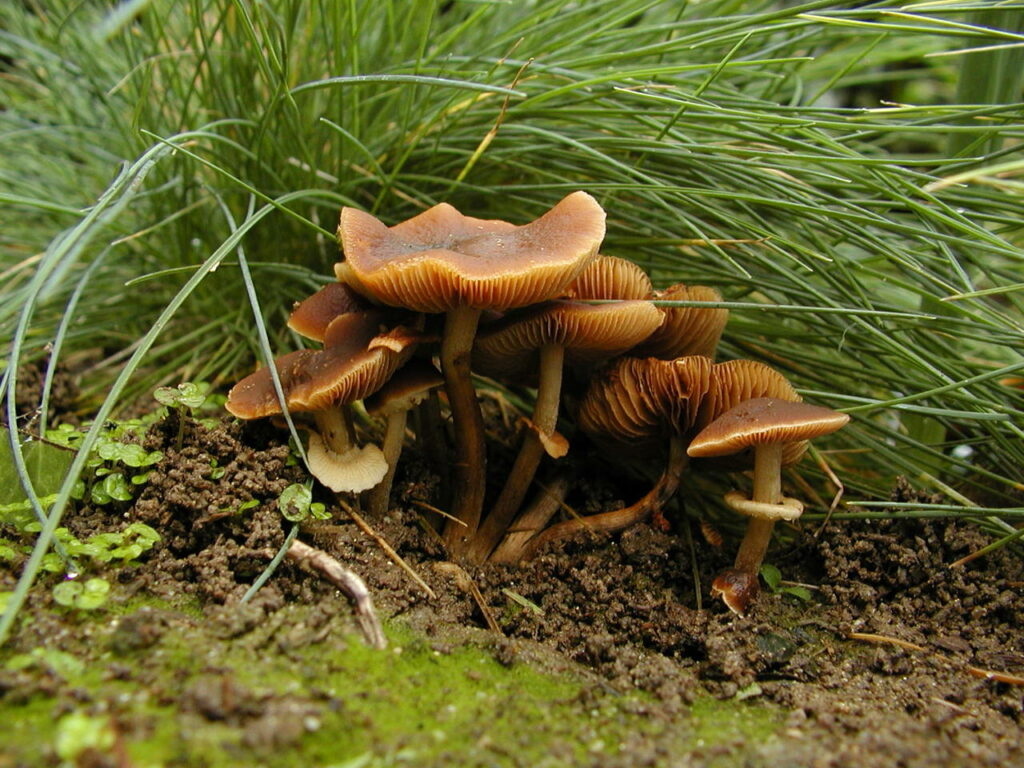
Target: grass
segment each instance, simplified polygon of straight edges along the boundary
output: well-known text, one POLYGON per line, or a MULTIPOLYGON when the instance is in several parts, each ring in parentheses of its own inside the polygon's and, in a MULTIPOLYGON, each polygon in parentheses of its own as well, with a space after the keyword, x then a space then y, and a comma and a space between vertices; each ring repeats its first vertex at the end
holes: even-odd
MULTIPOLYGON (((885 498, 897 474, 945 497, 943 505, 916 505, 897 514, 962 514, 1005 538, 1022 509, 1024 390, 1022 287, 1022 66, 1024 3, 933 2, 909 5, 714 1, 684 4, 630 0, 571 2, 333 2, 196 0, 180 2, 5 4, 0 11, 3 82, 0 255, 0 334, 11 340, 2 376, 11 421, 16 370, 45 354, 85 371, 85 403, 102 421, 157 385, 202 378, 224 387, 262 358, 296 347, 282 322, 293 301, 329 278, 338 253, 332 234, 340 206, 357 205, 394 222, 444 199, 470 214, 527 221, 569 191, 586 188, 610 211, 606 253, 633 258, 661 285, 684 280, 718 286, 732 310, 722 355, 761 358, 782 370, 807 398, 843 407, 854 421, 828 445, 827 461, 847 486, 847 500, 885 498)), ((22 596, 68 501, 69 478, 18 589, 22 596)), ((12 600, 0 629, 5 635, 20 598, 12 600)))

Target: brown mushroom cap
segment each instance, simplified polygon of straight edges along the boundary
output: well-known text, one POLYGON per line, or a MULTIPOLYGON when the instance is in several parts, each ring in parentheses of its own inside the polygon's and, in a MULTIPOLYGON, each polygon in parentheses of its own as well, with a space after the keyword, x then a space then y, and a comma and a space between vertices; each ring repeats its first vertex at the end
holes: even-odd
POLYGON ((640 300, 650 298, 653 291, 651 280, 643 269, 633 262, 621 258, 599 255, 588 264, 565 292, 563 298, 580 300, 601 299, 640 300))
POLYGON ((342 210, 338 232, 346 259, 336 267, 340 279, 352 283, 357 290, 386 304, 427 312, 445 312, 458 306, 500 309, 529 305, 559 295, 595 255, 605 233, 605 214, 595 200, 583 191, 570 194, 539 219, 520 227, 507 222, 466 217, 444 202, 415 217, 390 228, 368 213, 347 207, 342 210))
POLYGON ((801 442, 834 432, 849 422, 849 416, 823 407, 773 398, 755 398, 746 401, 725 412, 693 438, 686 452, 692 457, 714 457, 730 455, 751 447, 770 444, 801 442))
POLYGON ((622 301, 614 304, 592 305, 569 301, 552 301, 517 312, 511 312, 479 333, 474 346, 473 367, 486 375, 497 377, 528 375, 536 369, 537 350, 551 343, 566 348, 567 358, 571 363, 590 363, 616 356, 635 345, 637 340, 645 338, 662 322, 662 312, 648 301, 622 301))
POLYGON ((288 320, 288 327, 303 336, 318 341, 323 341, 327 327, 337 316, 348 313, 369 310, 368 302, 349 286, 336 281, 327 285, 301 302, 297 302, 288 320))
POLYGON ((621 358, 605 369, 594 380, 581 401, 578 416, 578 425, 598 442, 633 446, 656 445, 659 449, 665 436, 673 434, 685 435, 692 431, 697 422, 700 405, 709 390, 712 364, 708 357, 692 356, 671 361, 664 361, 652 358, 621 358))
POLYGON ((702 424, 709 424, 730 409, 747 400, 765 397, 797 402, 803 400, 785 377, 775 369, 761 362, 749 360, 733 360, 713 365, 711 373, 712 385, 702 410, 701 419, 702 424))
MULTIPOLYGON (((230 413, 241 419, 254 419, 280 414, 282 410, 275 392, 269 368, 263 367, 240 381, 230 390, 225 406, 230 413)), ((274 362, 286 400, 290 390, 303 380, 309 360, 319 354, 317 350, 303 349, 276 358, 274 362)))
POLYGON ((368 413, 375 417, 383 417, 399 411, 407 410, 421 402, 431 390, 443 386, 444 379, 434 366, 424 361, 414 360, 400 369, 391 379, 378 390, 367 398, 364 404, 368 413))
MULTIPOLYGON (((669 359, 692 355, 713 356, 728 319, 728 309, 721 308, 680 307, 662 306, 666 321, 630 353, 636 356, 669 359)), ((705 286, 689 286, 678 284, 648 297, 657 300, 719 302, 723 299, 716 289, 705 286)))
MULTIPOLYGON (((325 348, 321 350, 300 350, 283 356, 274 361, 290 411, 316 411, 362 399, 379 388, 409 356, 420 339, 420 335, 401 326, 382 333, 379 327, 383 314, 375 312, 342 314, 329 324, 324 335, 325 348)), ((229 393, 226 408, 239 418, 252 419, 281 413, 268 368, 261 368, 235 385, 229 393)))
MULTIPOLYGON (((733 360, 713 365, 711 373, 711 387, 702 407, 699 422, 702 427, 711 423, 727 411, 745 401, 765 397, 795 402, 800 402, 802 398, 783 375, 773 368, 761 362, 749 360, 733 360)), ((741 457, 731 457, 720 460, 712 460, 711 468, 723 470, 741 469, 752 464, 752 454, 741 457)), ((803 455, 807 446, 806 442, 798 441, 786 445, 783 450, 783 465, 795 464, 803 455)))

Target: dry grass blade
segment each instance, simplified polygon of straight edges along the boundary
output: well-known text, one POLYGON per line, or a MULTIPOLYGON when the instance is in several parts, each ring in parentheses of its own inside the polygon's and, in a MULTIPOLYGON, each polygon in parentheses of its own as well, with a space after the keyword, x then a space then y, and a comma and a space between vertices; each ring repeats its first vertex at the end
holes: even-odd
POLYGON ((346 513, 365 534, 374 540, 390 560, 400 567, 426 594, 431 599, 436 599, 437 595, 416 572, 391 546, 383 537, 376 533, 368 523, 346 502, 339 498, 339 504, 346 513))
MULTIPOLYGON (((896 638, 877 634, 852 632, 846 636, 852 639, 881 644, 887 644, 914 651, 925 652, 942 659, 953 666, 960 666, 944 655, 933 653, 923 646, 896 638)), ((998 671, 988 670, 971 665, 964 665, 965 671, 972 676, 996 682, 1013 685, 1024 685, 1024 677, 998 671)))

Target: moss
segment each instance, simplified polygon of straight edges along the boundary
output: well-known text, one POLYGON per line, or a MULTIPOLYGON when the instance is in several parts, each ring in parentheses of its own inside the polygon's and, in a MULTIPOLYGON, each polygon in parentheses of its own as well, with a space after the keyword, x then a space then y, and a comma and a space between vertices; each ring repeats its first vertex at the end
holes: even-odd
POLYGON ((5 728, 5 751, 15 763, 56 764, 57 713, 82 712, 94 718, 110 717, 122 746, 135 765, 228 766, 381 766, 413 761, 416 765, 583 765, 600 755, 615 754, 636 735, 672 732, 680 753, 710 749, 711 764, 736 765, 725 747, 769 737, 780 725, 779 711, 753 702, 698 700, 679 724, 645 717, 645 694, 619 695, 588 682, 582 674, 542 672, 524 663, 501 664, 487 645, 466 643, 442 650, 398 623, 387 627, 391 648, 379 653, 355 638, 329 633, 294 650, 284 650, 280 637, 307 617, 307 608, 287 607, 253 630, 229 641, 182 613, 153 646, 111 653, 112 628, 106 640, 74 650, 84 669, 72 663, 66 680, 47 663, 25 664, 17 674, 34 677, 36 693, 18 702, 7 699, 0 703, 0 719, 14 727, 5 728), (42 684, 56 676, 60 686, 42 684))

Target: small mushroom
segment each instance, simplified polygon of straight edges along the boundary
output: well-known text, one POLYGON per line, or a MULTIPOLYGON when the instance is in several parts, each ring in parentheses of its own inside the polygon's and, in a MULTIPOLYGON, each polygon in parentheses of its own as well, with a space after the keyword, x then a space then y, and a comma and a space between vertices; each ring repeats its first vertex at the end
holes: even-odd
POLYGON ((726 503, 734 510, 751 517, 733 567, 719 575, 713 582, 712 592, 721 596, 729 608, 737 614, 742 614, 759 592, 758 573, 770 540, 772 529, 776 520, 794 520, 802 514, 803 506, 799 500, 783 496, 781 489, 781 472, 784 446, 828 434, 840 428, 850 420, 848 415, 805 403, 762 397, 745 401, 723 413, 693 438, 687 450, 689 457, 714 457, 731 455, 753 447, 754 453, 753 491, 750 500, 736 490, 726 495, 726 503))
MULTIPOLYGON (((728 319, 728 310, 724 308, 660 305, 666 320, 651 335, 629 353, 633 357, 655 357, 667 360, 693 355, 703 355, 713 358, 719 341, 728 319)), ((678 301, 721 302, 722 298, 718 291, 710 287, 677 284, 647 297, 656 301, 678 301)))
POLYGON ((338 316, 352 312, 363 312, 369 310, 370 306, 364 298, 342 282, 328 284, 301 302, 297 302, 288 320, 288 327, 303 336, 319 342, 323 342, 327 327, 338 316))
MULTIPOLYGON (((420 339, 418 334, 401 326, 384 331, 380 329, 383 313, 370 312, 344 314, 334 319, 324 331, 324 350, 300 350, 274 360, 289 411, 312 412, 318 430, 311 436, 308 454, 311 472, 332 490, 358 492, 371 488, 383 478, 388 466, 377 446, 356 447, 341 407, 367 396, 382 386, 407 359, 420 339)), ((226 409, 240 418, 251 419, 274 415, 282 412, 268 367, 262 368, 241 381, 229 392, 226 409)))
POLYGON ((386 427, 383 445, 383 454, 388 466, 387 472, 382 481, 369 493, 369 511, 379 517, 386 512, 394 477, 404 440, 408 411, 426 398, 432 390, 443 385, 443 378, 430 363, 414 360, 398 371, 382 388, 366 399, 365 408, 371 416, 386 418, 386 427))
POLYGON ((454 423, 456 447, 453 520, 445 527, 445 541, 457 556, 479 526, 484 497, 485 457, 482 418, 470 375, 470 354, 482 309, 506 310, 531 304, 558 296, 596 254, 605 232, 605 213, 594 199, 583 192, 572 193, 534 222, 522 226, 464 216, 451 206, 442 203, 415 217, 390 228, 371 215, 349 207, 342 210, 338 233, 346 260, 335 267, 338 278, 370 298, 389 305, 430 313, 447 313, 441 348, 441 366, 454 423))
MULTIPOLYGON (((643 520, 666 503, 677 490, 680 476, 686 465, 686 440, 693 431, 701 403, 710 385, 711 360, 700 355, 675 360, 622 358, 614 362, 595 379, 581 401, 578 416, 579 427, 613 455, 650 453, 652 448, 667 450, 667 460, 659 479, 646 495, 629 507, 556 524, 529 540, 517 554, 502 546, 503 556, 531 557, 547 544, 585 530, 611 532, 620 530, 643 520)), ((518 531, 522 527, 518 520, 512 527, 518 531)))
POLYGON ((560 298, 571 299, 604 299, 639 300, 651 298, 653 291, 651 280, 645 271, 634 262, 617 257, 599 255, 588 264, 560 298))

